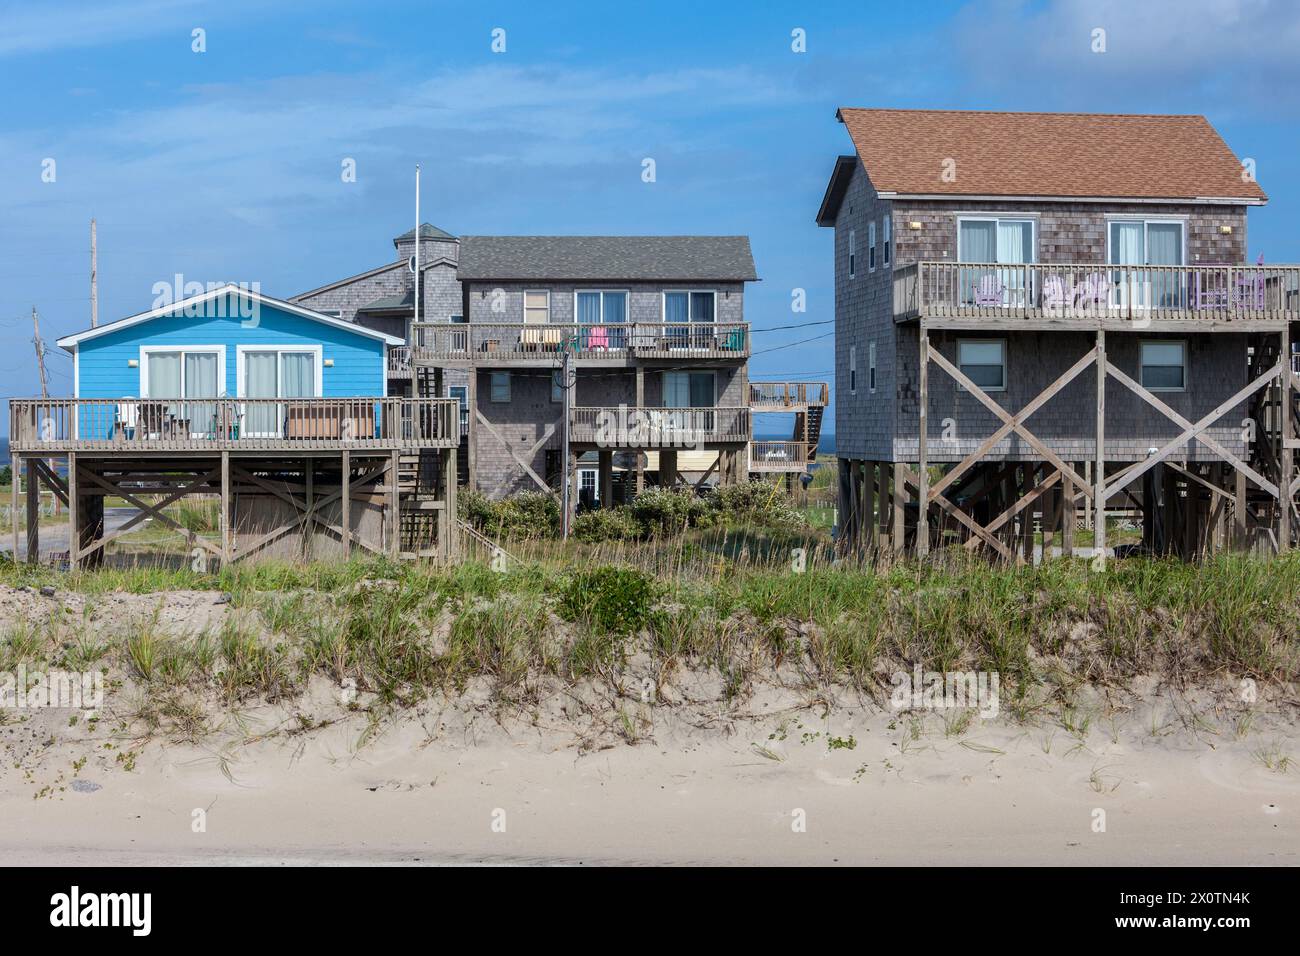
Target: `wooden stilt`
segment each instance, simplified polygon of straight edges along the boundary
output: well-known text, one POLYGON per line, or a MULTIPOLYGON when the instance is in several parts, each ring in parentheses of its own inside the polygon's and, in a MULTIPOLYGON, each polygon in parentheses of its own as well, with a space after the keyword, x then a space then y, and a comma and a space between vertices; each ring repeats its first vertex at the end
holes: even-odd
POLYGON ((390 558, 397 560, 400 556, 400 491, 399 480, 400 454, 397 450, 390 453, 387 479, 389 495, 389 529, 388 552, 390 558))
POLYGON ((875 505, 877 494, 876 481, 877 477, 876 462, 868 461, 863 463, 863 493, 862 512, 865 526, 864 543, 867 548, 874 551, 878 543, 877 536, 878 521, 876 516, 875 505))
POLYGON ((919 349, 918 462, 917 476, 918 490, 917 556, 923 558, 928 555, 930 548, 928 518, 929 502, 928 445, 928 376, 930 360, 930 345, 928 333, 922 318, 921 324, 919 349))
POLYGON ((1106 537, 1105 450, 1105 392, 1107 369, 1106 334, 1104 330, 1098 330, 1096 340, 1097 353, 1095 451, 1093 508, 1094 512, 1094 570, 1105 570, 1106 562, 1106 537))
POLYGON ((614 506, 613 495, 613 449, 600 449, 598 453, 598 474, 600 505, 602 509, 610 508, 614 506))
POLYGON ((75 572, 80 568, 80 548, 82 532, 81 519, 80 483, 78 474, 77 453, 68 452, 68 473, 69 531, 69 568, 75 572))
POLYGON ((350 451, 344 449, 342 453, 341 472, 341 511, 342 545, 344 560, 350 559, 352 552, 351 493, 351 461, 350 451))
POLYGON ((314 508, 315 494, 314 484, 315 462, 313 458, 309 457, 304 460, 305 490, 305 498, 308 516, 303 524, 302 545, 302 553, 304 557, 310 557, 314 530, 314 521, 312 517, 314 508))
MULTIPOLYGON (((635 491, 638 495, 645 489, 645 467, 646 457, 644 452, 637 450, 636 457, 635 491)), ((639 414, 645 403, 644 390, 644 369, 638 365, 635 372, 635 396, 636 406, 639 414)))
POLYGON ((20 531, 19 487, 21 479, 22 465, 21 459, 16 455, 11 457, 11 514, 12 536, 12 558, 16 565, 19 559, 20 531))
POLYGON ((447 517, 446 525, 448 530, 445 553, 448 559, 452 561, 459 559, 460 553, 460 530, 458 520, 458 504, 457 495, 458 449, 454 448, 447 449, 444 491, 444 511, 447 517))
MULTIPOLYGON (((1075 535, 1077 523, 1077 504, 1076 489, 1072 479, 1065 477, 1064 482, 1064 490, 1062 494, 1062 515, 1061 538, 1062 556, 1067 559, 1072 558, 1075 544, 1075 535)), ((1074 467, 1078 470, 1078 464, 1074 462, 1074 467)))
POLYGON ((1245 550, 1249 546, 1248 532, 1247 489, 1245 473, 1240 468, 1234 468, 1234 548, 1245 550))
POLYGON ((907 493, 905 479, 906 469, 903 464, 895 462, 893 466, 893 549, 896 554, 901 554, 905 548, 905 526, 907 493))
POLYGON ((221 536, 221 564, 223 568, 229 567, 233 559, 233 520, 231 500, 230 461, 229 452, 221 452, 221 473, 220 518, 219 524, 221 536))
POLYGON ((1280 378, 1280 441, 1281 463, 1279 489, 1278 551, 1283 554, 1291 549, 1292 517, 1292 497, 1291 489, 1294 478, 1295 450, 1292 446, 1295 435, 1292 394, 1290 326, 1285 324, 1280 333, 1280 355, 1284 366, 1280 378))
POLYGON ((39 481, 36 460, 29 457, 26 461, 26 517, 27 563, 34 565, 39 562, 39 526, 40 512, 39 481))

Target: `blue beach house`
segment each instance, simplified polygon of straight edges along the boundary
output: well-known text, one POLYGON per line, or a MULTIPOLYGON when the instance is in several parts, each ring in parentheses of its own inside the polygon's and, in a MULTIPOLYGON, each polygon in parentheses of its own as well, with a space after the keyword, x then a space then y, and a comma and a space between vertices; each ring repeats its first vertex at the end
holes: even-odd
POLYGON ((396 337, 230 284, 57 340, 57 344, 74 355, 77 440, 216 440, 377 438, 381 402, 301 402, 306 399, 384 398, 387 393, 387 348, 405 344, 396 337))

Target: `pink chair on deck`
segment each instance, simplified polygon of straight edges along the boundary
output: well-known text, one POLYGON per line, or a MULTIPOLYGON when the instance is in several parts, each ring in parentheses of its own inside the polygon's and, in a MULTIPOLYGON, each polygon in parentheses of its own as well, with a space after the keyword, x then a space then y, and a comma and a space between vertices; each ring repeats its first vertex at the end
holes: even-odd
POLYGON ((587 340, 587 348, 594 350, 607 350, 609 346, 608 335, 606 328, 602 326, 596 326, 589 329, 587 340))
POLYGON ((985 275, 980 278, 978 286, 974 294, 974 301, 977 306, 1003 306, 1004 287, 995 275, 985 275))

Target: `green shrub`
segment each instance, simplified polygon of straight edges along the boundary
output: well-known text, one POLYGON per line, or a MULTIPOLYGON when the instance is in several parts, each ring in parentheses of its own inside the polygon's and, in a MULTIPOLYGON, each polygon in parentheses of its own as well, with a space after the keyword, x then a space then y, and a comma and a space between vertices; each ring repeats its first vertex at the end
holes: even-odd
POLYGON ((585 512, 576 516, 573 524, 572 533, 576 539, 589 542, 614 541, 629 541, 637 539, 642 533, 641 525, 627 508, 611 508, 585 512))
POLYGON ((651 488, 636 496, 631 505, 631 513, 640 525, 645 536, 678 534, 690 527, 706 527, 713 523, 713 512, 707 503, 688 490, 651 488))
POLYGON ((772 528, 791 530, 808 528, 808 522, 803 513, 793 507, 789 498, 779 486, 773 483, 758 481, 752 481, 735 485, 721 486, 712 491, 706 500, 722 522, 729 524, 754 524, 772 528))
POLYGON ((459 497, 458 510, 461 516, 477 529, 490 536, 503 539, 535 539, 559 536, 561 509, 555 496, 547 492, 522 492, 495 502, 478 492, 466 491, 459 497))
POLYGON ((634 568, 605 566, 588 571, 579 571, 564 584, 560 597, 559 608, 560 615, 570 621, 584 623, 595 632, 625 635, 635 634, 650 624, 653 606, 659 594, 658 586, 648 574, 634 568))

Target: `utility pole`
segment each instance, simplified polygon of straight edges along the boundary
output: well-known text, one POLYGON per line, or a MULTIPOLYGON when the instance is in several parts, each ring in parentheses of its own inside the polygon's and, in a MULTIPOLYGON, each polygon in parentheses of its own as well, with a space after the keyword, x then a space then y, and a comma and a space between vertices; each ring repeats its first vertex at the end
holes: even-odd
POLYGON ((93 217, 90 222, 90 242, 91 262, 90 285, 91 315, 91 328, 98 326, 97 273, 97 244, 96 221, 93 217))
MULTIPOLYGON (((415 177, 415 241, 414 264, 414 297, 413 322, 417 324, 420 320, 420 288, 421 284, 420 265, 421 227, 420 216, 420 164, 417 163, 415 177)), ((408 347, 414 340, 415 328, 413 327, 407 341, 408 347)))
POLYGON ((32 317, 34 329, 33 343, 35 347, 40 379, 42 399, 48 399, 49 395, 44 357, 44 345, 40 335, 38 312, 34 305, 32 311, 32 317))
POLYGON ((563 396, 562 461, 562 539, 567 541, 570 533, 570 498, 571 494, 570 483, 570 440, 571 394, 570 370, 571 366, 571 351, 566 342, 562 351, 562 364, 561 368, 563 396))

